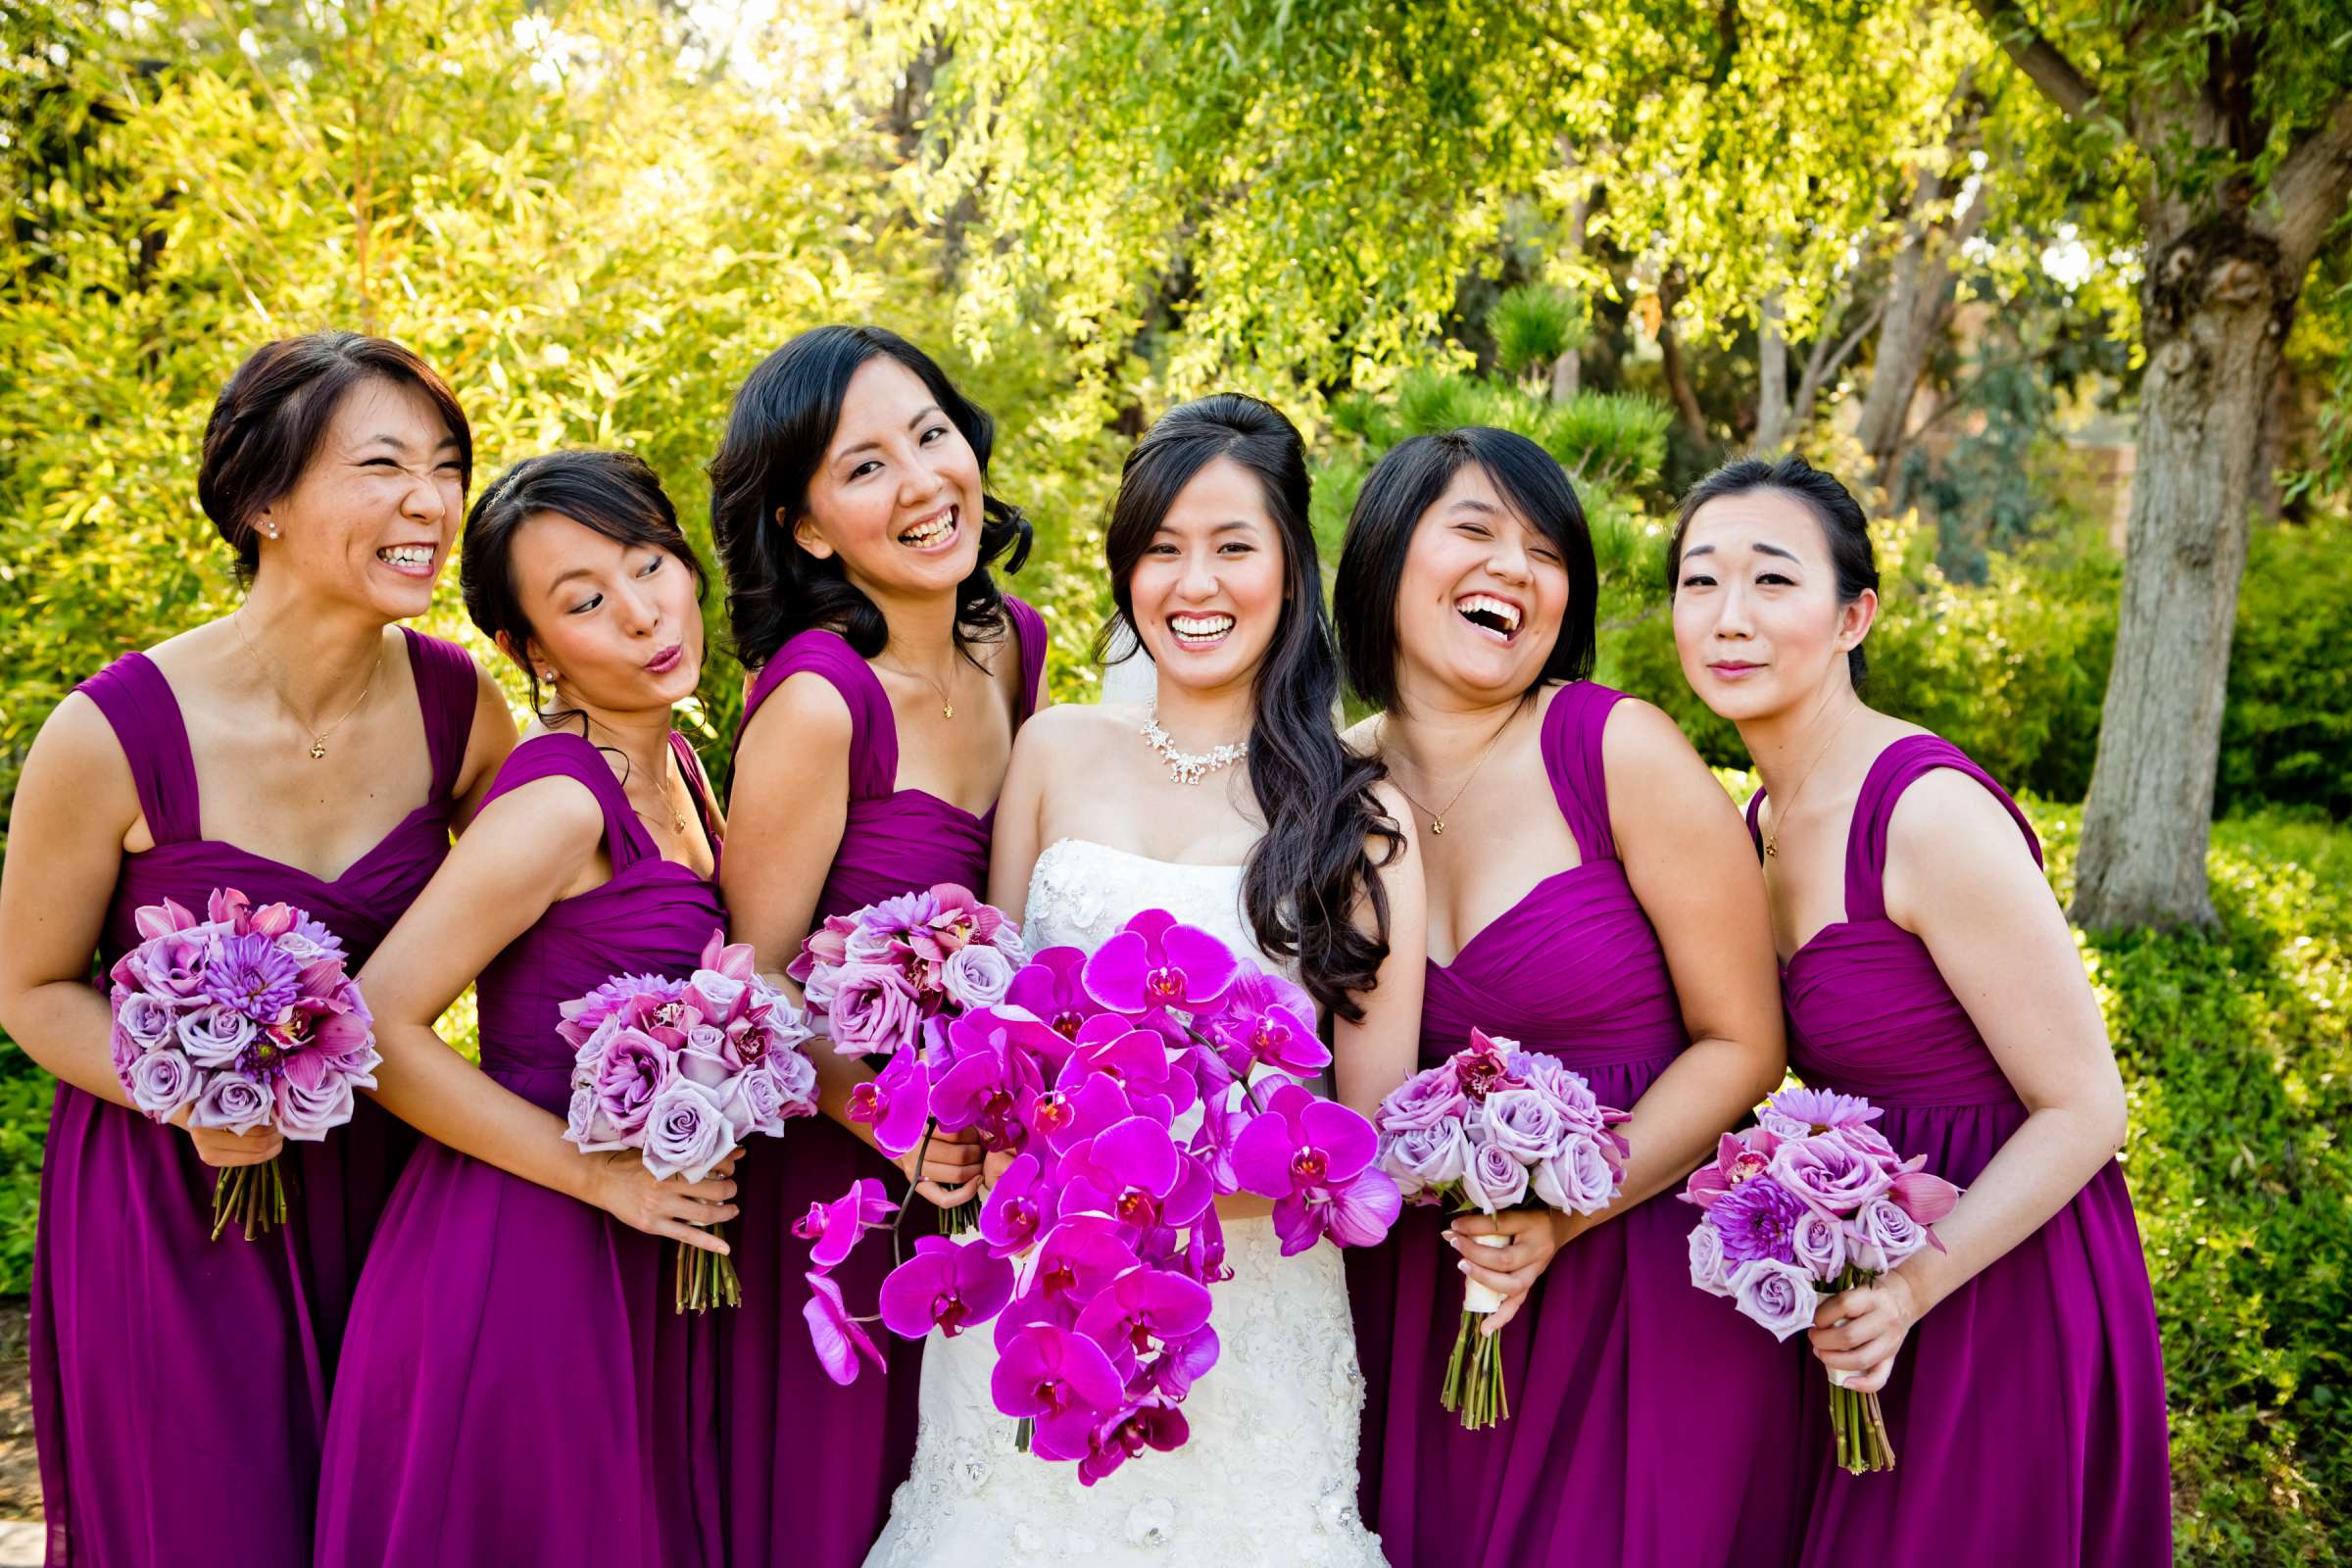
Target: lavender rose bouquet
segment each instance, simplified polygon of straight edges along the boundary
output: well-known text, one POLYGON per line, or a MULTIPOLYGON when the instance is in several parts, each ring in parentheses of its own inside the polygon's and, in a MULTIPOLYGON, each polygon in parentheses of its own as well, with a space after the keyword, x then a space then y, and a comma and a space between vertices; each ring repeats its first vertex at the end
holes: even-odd
MULTIPOLYGON (((345 951, 336 933, 283 902, 257 907, 234 888, 212 892, 204 920, 173 901, 137 909, 134 923, 144 939, 110 970, 113 1063, 135 1108, 161 1123, 185 1111, 189 1126, 246 1133, 268 1127, 289 1140, 316 1142, 351 1118, 356 1090, 374 1087, 378 1061, 370 1014, 347 971, 345 951)), ((275 1159, 222 1171, 215 1184, 213 1239, 235 1218, 249 1240, 286 1219, 284 1175, 275 1159)))
MULTIPOLYGON (((1409 1079, 1384 1101, 1377 1118, 1381 1166, 1394 1176, 1406 1201, 1424 1205, 1450 1200, 1458 1213, 1533 1206, 1589 1214, 1608 1205, 1621 1188, 1627 1144, 1613 1129, 1629 1113, 1599 1104, 1586 1080, 1552 1056, 1518 1050, 1516 1042, 1472 1030, 1470 1046, 1409 1079)), ((1502 1297, 1473 1279, 1465 1282, 1462 1319, 1441 1390, 1441 1403, 1469 1430, 1479 1430, 1510 1416, 1497 1336, 1481 1333, 1478 1319, 1500 1308, 1502 1297)), ((1508 1244, 1504 1237, 1484 1235, 1473 1240, 1495 1249, 1508 1244)))
MULTIPOLYGON (((656 1177, 700 1181, 749 1135, 782 1136, 785 1121, 816 1112, 816 1077, 802 1048, 811 1035, 799 1010, 756 975, 750 945, 725 946, 723 933, 714 932, 694 974, 681 981, 650 976, 617 976, 587 996, 563 1004, 558 1031, 575 1051, 565 1137, 588 1152, 634 1148, 656 1177)), ((680 1312, 741 1303, 740 1283, 730 1257, 699 1249, 679 1248, 674 1304, 680 1312)))
MULTIPOLYGON (((1883 1114, 1864 1099, 1810 1089, 1786 1089, 1770 1098, 1755 1126, 1721 1138, 1716 1159, 1690 1176, 1681 1197, 1704 1210, 1690 1238, 1690 1277, 1695 1288, 1733 1300, 1739 1310, 1783 1340, 1813 1325, 1821 1298, 1870 1282, 1925 1247, 1941 1247, 1929 1227, 1951 1210, 1960 1190, 1923 1169, 1924 1154, 1904 1161, 1870 1124, 1883 1114)), ((1851 1474, 1892 1469, 1895 1457, 1877 1393, 1861 1394, 1839 1385, 1834 1375, 1830 1396, 1838 1462, 1851 1474)))
MULTIPOLYGON (((889 1056, 893 1087, 922 1069, 927 1081, 945 1074, 955 1054, 947 1032, 955 1019, 1001 1004, 1028 957, 1018 926, 960 885, 950 883, 881 901, 845 915, 830 917, 806 939, 788 973, 802 984, 810 1008, 840 1054, 889 1056)), ((948 1234, 966 1234, 978 1223, 977 1200, 941 1212, 939 1229, 948 1234)), ((934 1130, 955 1131, 973 1124, 938 1116, 924 1125, 918 1145, 934 1130)))

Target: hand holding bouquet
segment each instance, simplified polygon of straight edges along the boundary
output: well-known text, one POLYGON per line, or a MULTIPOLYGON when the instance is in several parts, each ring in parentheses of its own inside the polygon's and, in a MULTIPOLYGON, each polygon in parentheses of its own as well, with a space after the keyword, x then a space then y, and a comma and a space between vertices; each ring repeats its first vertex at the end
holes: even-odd
MULTIPOLYGON (((799 1011, 757 976, 749 945, 729 946, 714 932, 694 974, 682 981, 653 976, 617 976, 587 996, 564 1004, 558 1030, 575 1049, 566 1137, 587 1152, 633 1148, 656 1178, 701 1181, 750 1135, 782 1136, 785 1121, 816 1112, 816 1072, 800 1048, 811 1036, 799 1011)), ((740 1284, 726 1254, 681 1247, 677 1263, 676 1310, 740 1304, 740 1284)))
MULTIPOLYGON (((1716 1160, 1690 1176, 1681 1197, 1704 1210, 1690 1239, 1690 1280, 1700 1290, 1732 1299, 1740 1311, 1783 1340, 1812 1327, 1822 1298, 1873 1281, 1926 1246, 1941 1248, 1929 1227, 1951 1210, 1960 1190, 1923 1169, 1925 1155, 1903 1160, 1871 1124, 1883 1114, 1865 1100, 1819 1090, 1792 1089, 1772 1096, 1754 1127, 1721 1138, 1716 1160)), ((1838 1464, 1853 1474, 1893 1468, 1895 1456, 1877 1394, 1856 1392, 1832 1373, 1831 1405, 1838 1464)))
MULTIPOLYGON (((1416 1074, 1383 1101, 1377 1120, 1382 1167, 1395 1177, 1405 1200, 1421 1205, 1450 1200, 1458 1213, 1534 1206, 1588 1214, 1607 1206, 1621 1188, 1627 1145, 1612 1129, 1629 1113, 1599 1104, 1586 1080, 1550 1055, 1517 1050, 1517 1043, 1473 1030, 1470 1045, 1439 1065, 1416 1074)), ((1442 1407, 1458 1412, 1464 1429, 1477 1430, 1508 1418, 1509 1406, 1499 1357, 1498 1336, 1479 1332, 1478 1318, 1500 1308, 1504 1298, 1474 1279, 1464 1283, 1464 1311, 1441 1392, 1442 1407)), ((1507 1244, 1500 1236, 1478 1236, 1472 1240, 1496 1249, 1507 1244)))
MULTIPOLYGON (((351 1118, 357 1089, 374 1087, 378 1061, 369 1012, 349 975, 341 939, 301 909, 279 902, 256 908, 240 891, 223 888, 211 893, 204 920, 172 901, 136 910, 135 923, 144 940, 110 970, 113 1064, 135 1108, 162 1123, 186 1110, 188 1125, 245 1134, 267 1127, 293 1141, 318 1141, 351 1118)), ((213 1239, 235 1217, 249 1240, 286 1219, 284 1176, 274 1158, 222 1171, 215 1185, 213 1239)))

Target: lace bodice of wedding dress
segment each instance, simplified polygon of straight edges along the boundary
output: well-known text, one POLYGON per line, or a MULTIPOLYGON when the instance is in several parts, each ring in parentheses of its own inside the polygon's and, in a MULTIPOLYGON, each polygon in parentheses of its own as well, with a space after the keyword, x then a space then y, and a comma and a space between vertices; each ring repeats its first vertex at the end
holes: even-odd
MULTIPOLYGON (((1223 1353, 1183 1404, 1192 1438, 1174 1453, 1148 1452, 1091 1488, 1081 1487, 1073 1464, 1047 1462, 1013 1448, 1013 1422, 995 1411, 988 1386, 997 1355, 988 1329, 929 1341, 924 1351, 917 1454, 866 1568, 970 1568, 977 1564, 1167 1565, 1171 1568, 1385 1568, 1379 1543, 1356 1513, 1357 1433, 1363 1396, 1341 1259, 1329 1244, 1284 1260, 1269 1219, 1226 1221, 1227 1261, 1235 1277, 1215 1287, 1213 1319, 1223 1353)), ((1263 962, 1240 909, 1240 867, 1167 863, 1086 841, 1061 840, 1041 855, 1031 878, 1023 928, 1031 951, 1062 944, 1093 949, 1143 908, 1163 908, 1263 962)))

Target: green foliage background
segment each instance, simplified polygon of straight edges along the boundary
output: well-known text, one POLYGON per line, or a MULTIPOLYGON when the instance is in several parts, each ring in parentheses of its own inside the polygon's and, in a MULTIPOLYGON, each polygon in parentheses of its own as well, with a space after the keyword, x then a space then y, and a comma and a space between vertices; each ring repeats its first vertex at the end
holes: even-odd
MULTIPOLYGON (((1638 366, 1567 402, 1548 398, 1545 363, 1600 339, 1595 313, 1619 283, 1526 237, 1570 200, 1575 173, 1448 50, 1467 36, 1541 64, 1539 104, 1572 134, 1786 149, 1792 105, 1762 91, 1723 116, 1638 126, 1580 117, 1596 100, 1639 106, 1644 74, 1704 71, 1695 46, 1638 4, 1599 7, 1624 46, 1607 60, 1483 4, 1108 8, 1084 0, 949 6, 969 47, 942 57, 912 7, 802 5, 726 33, 634 1, 420 0, 367 12, 202 1, 112 11, 34 0, 0 13, 0 830, 29 738, 74 680, 236 601, 226 554, 194 504, 195 452, 213 392, 264 339, 334 323, 400 337, 445 372, 475 422, 478 481, 518 457, 564 444, 629 445, 656 466, 706 551, 704 471, 733 388, 761 355, 812 323, 880 320, 930 346, 1001 424, 991 486, 1029 511, 1040 544, 1015 587, 1049 617, 1056 697, 1089 695, 1084 651, 1105 608, 1099 523, 1129 441, 1173 399, 1224 384, 1274 397, 1307 428, 1319 469, 1313 520, 1328 560, 1369 466, 1404 435, 1475 420, 1523 430, 1577 472, 1603 570, 1602 678, 1664 705, 1713 762, 1745 766, 1736 735, 1689 696, 1675 660, 1663 581, 1671 420, 1638 366), (1068 136, 1090 103, 1131 135, 1068 136), (1505 171, 1532 194, 1495 200, 1505 171)), ((2352 1561, 2352 1152, 2346 942, 2352 813, 2352 558, 2339 520, 2259 533, 2241 600, 2211 868, 2225 922, 2219 937, 2083 937, 2134 1102, 2128 1153, 2169 1352, 2183 1562, 2352 1561)), ((2077 514, 2042 447, 1996 424, 1956 473, 1988 517, 1963 551, 1916 514, 1881 522, 1882 618, 1870 641, 1872 700, 1942 732, 2024 790, 2066 887, 2076 801, 2087 784, 2114 633, 2119 563, 2097 519, 2077 514)), ((1784 169, 1731 159, 1719 187, 1662 180, 1610 217, 1620 232, 1765 236, 1694 285, 1720 298, 1779 288, 1794 328, 1835 308, 1832 258, 1884 225, 1875 182, 1814 183, 1815 225, 1788 222, 1798 155, 1784 169)), ((0 1039, 0 1293, 24 1289, 49 1080, 0 1039)), ((1850 87, 1848 164, 1878 159, 1863 122, 1936 130, 1943 97, 1909 79, 1850 87)), ((1870 7, 1870 46, 1949 64, 1969 35, 1940 10, 1910 35, 1870 7)), ((741 672, 715 660, 689 721, 716 762, 733 735, 741 672)), ((1825 68, 1795 5, 1771 11, 1759 47, 1792 73, 1825 68)), ((497 665, 447 587, 430 625, 497 665)), ((2016 396, 2045 416, 2055 396, 2038 383, 2016 396)), ((2305 336, 2342 343, 2332 317, 2305 336)))

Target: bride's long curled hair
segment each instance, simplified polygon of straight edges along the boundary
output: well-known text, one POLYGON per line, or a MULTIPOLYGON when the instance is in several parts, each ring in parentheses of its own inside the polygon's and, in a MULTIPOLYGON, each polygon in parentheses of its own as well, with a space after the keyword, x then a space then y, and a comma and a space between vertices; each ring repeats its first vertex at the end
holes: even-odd
POLYGON ((1355 996, 1371 990, 1388 950, 1389 910, 1378 871, 1403 851, 1404 838, 1373 794, 1384 766, 1347 747, 1334 726, 1341 671, 1325 613, 1319 563, 1309 520, 1309 482, 1301 438, 1288 419, 1269 404, 1241 394, 1218 394, 1179 406, 1162 416, 1128 455, 1106 531, 1105 550, 1116 613, 1096 644, 1101 660, 1121 628, 1137 647, 1130 577, 1184 487, 1215 459, 1225 458, 1256 476, 1282 542, 1286 595, 1273 637, 1255 672, 1247 771, 1266 828, 1247 858, 1242 893, 1245 912, 1265 955, 1298 964, 1301 983, 1327 1012, 1353 1022, 1363 1014, 1355 996), (1372 913, 1370 935, 1356 923, 1359 908, 1372 913))

